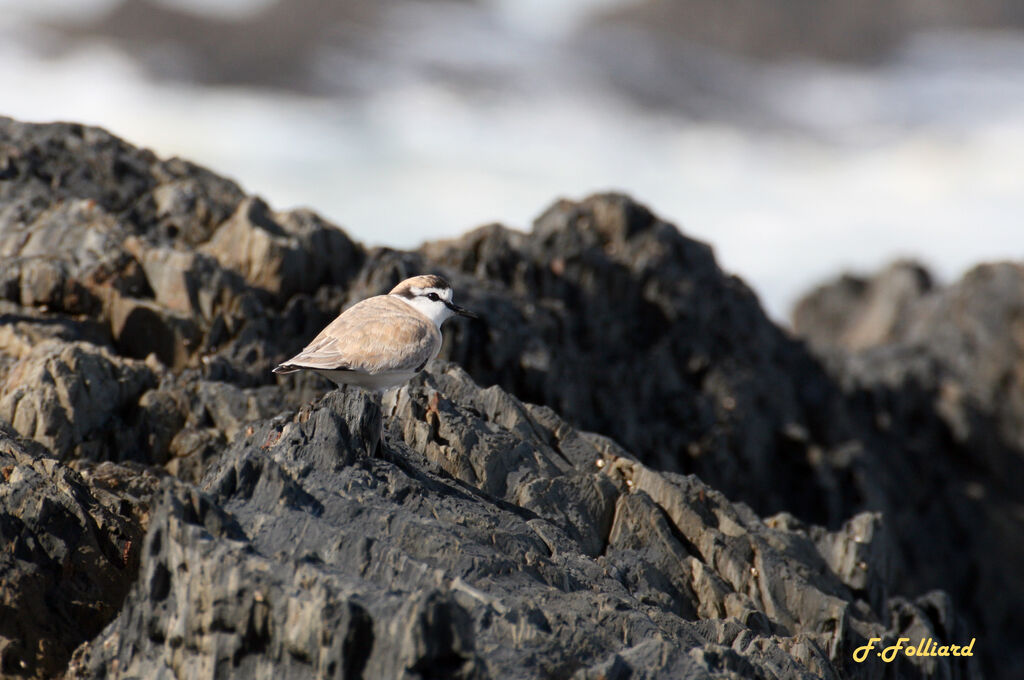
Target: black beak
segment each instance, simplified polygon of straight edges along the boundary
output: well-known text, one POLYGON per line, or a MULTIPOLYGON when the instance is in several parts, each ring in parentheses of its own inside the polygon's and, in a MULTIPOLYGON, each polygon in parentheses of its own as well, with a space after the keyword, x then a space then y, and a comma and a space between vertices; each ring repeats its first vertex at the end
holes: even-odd
POLYGON ((475 319, 481 318, 475 313, 448 301, 444 301, 445 305, 456 314, 462 316, 475 319))

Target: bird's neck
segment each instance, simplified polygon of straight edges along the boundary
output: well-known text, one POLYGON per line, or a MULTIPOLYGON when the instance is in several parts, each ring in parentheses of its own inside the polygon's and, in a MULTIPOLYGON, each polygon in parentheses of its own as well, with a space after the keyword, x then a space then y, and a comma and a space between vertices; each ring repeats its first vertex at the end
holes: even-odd
POLYGON ((452 312, 445 306, 421 297, 408 298, 400 295, 393 296, 398 298, 434 323, 439 331, 443 322, 452 316, 452 312))

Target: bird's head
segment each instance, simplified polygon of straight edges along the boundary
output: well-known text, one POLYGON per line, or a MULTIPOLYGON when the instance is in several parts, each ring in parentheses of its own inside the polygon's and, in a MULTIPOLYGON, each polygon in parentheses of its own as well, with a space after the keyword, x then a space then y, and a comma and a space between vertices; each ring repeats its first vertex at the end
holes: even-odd
POLYGON ((453 291, 448 281, 442 277, 434 275, 421 275, 404 280, 388 293, 401 298, 430 319, 439 327, 446 320, 455 314, 472 318, 479 318, 476 314, 452 302, 453 291))

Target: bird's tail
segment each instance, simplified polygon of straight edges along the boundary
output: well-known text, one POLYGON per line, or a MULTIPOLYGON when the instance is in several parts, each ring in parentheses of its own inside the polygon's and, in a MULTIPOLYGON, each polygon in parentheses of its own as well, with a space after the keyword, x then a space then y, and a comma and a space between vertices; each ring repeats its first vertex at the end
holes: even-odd
POLYGON ((273 373, 284 374, 296 372, 301 369, 293 364, 285 363, 279 365, 272 370, 273 373))

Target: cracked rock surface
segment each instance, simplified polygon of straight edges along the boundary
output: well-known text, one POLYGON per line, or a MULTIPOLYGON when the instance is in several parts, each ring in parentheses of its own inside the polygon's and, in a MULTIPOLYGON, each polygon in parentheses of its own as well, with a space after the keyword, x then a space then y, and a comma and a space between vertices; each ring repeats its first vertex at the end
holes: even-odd
MULTIPOLYGON (((763 520, 692 476, 652 471, 609 440, 571 428, 548 408, 525 405, 499 388, 480 388, 459 367, 437 361, 410 384, 389 396, 383 416, 374 400, 358 390, 336 390, 306 408, 256 424, 221 455, 196 490, 184 499, 165 490, 151 521, 140 572, 121 615, 72 660, 70 677, 108 677, 113 666, 124 677, 194 676, 214 671, 233 677, 534 677, 597 677, 613 668, 623 677, 871 677, 882 668, 852 663, 849 653, 866 638, 896 635, 883 623, 893 599, 872 610, 828 563, 819 546, 869 545, 882 536, 861 531, 873 518, 859 516, 840 532, 814 535, 804 526, 763 520)), ((920 610, 912 623, 933 632, 938 623, 920 610)), ((943 664, 954 677, 969 677, 969 665, 943 664)), ((924 675, 925 667, 907 664, 906 673, 924 675)))

